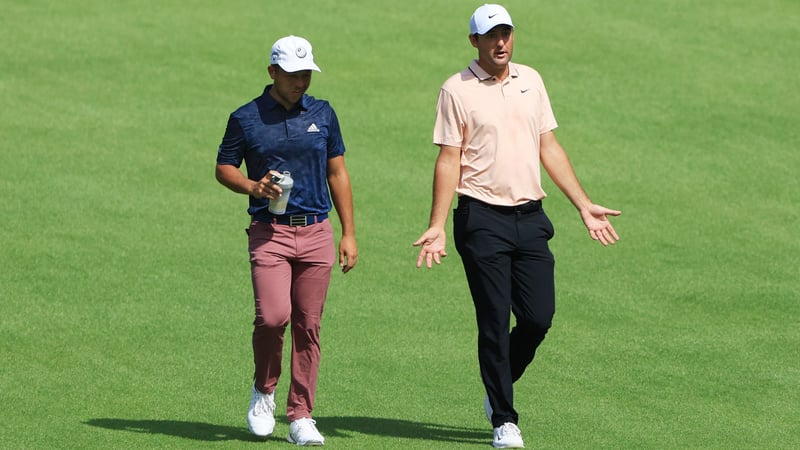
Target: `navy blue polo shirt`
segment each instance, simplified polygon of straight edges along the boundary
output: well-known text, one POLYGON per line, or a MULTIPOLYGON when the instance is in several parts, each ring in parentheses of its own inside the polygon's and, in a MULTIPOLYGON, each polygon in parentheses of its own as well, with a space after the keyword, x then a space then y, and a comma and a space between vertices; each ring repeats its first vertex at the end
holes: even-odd
MULTIPOLYGON (((239 108, 230 115, 225 133, 218 150, 217 164, 240 167, 244 160, 249 179, 258 181, 271 170, 290 172, 294 182, 285 215, 328 213, 332 208, 327 183, 327 161, 344 153, 345 149, 337 117, 329 103, 304 94, 297 106, 289 112, 269 95, 270 84, 259 97, 239 108)), ((256 221, 269 221, 274 216, 268 212, 268 200, 250 196, 248 212, 256 221)))

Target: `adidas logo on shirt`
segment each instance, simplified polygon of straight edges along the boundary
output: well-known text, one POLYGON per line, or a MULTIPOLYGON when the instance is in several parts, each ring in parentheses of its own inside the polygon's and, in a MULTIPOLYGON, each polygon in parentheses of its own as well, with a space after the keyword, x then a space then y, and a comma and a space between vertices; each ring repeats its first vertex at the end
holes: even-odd
POLYGON ((308 127, 307 132, 309 133, 313 133, 320 132, 319 128, 317 127, 315 123, 313 123, 308 127))

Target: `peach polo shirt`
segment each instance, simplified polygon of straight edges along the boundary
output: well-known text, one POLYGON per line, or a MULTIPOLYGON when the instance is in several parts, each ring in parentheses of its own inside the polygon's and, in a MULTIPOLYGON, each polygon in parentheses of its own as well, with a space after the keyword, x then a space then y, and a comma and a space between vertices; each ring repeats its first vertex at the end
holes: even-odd
POLYGON ((439 93, 433 137, 434 144, 458 147, 461 151, 461 175, 456 191, 460 195, 466 195, 491 204, 512 206, 544 198, 546 194, 541 187, 540 153, 540 135, 554 129, 557 125, 542 78, 535 69, 509 62, 509 75, 504 81, 499 81, 484 71, 475 60, 464 70, 450 77, 443 85, 439 93))

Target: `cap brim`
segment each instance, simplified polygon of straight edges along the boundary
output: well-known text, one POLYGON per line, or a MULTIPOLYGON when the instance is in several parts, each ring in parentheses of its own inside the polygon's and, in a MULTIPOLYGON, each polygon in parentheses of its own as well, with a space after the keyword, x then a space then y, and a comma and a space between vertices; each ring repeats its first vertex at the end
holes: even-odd
POLYGON ((476 30, 477 34, 483 35, 489 32, 493 29, 499 26, 508 26, 514 29, 514 27, 513 22, 512 24, 510 20, 508 21, 500 21, 496 23, 493 23, 485 27, 485 29, 480 29, 476 30))
POLYGON ((293 65, 284 63, 279 63, 279 65, 284 71, 289 72, 295 72, 307 70, 311 70, 321 72, 321 69, 317 65, 313 63, 305 62, 306 63, 293 65))

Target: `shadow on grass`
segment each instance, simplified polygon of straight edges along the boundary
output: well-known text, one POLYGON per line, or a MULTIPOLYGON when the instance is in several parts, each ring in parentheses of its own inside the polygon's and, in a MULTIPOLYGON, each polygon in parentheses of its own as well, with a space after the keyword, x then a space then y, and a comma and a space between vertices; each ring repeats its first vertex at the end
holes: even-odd
POLYGON ((316 416, 318 430, 326 437, 351 438, 353 433, 418 440, 441 441, 455 443, 486 444, 491 438, 491 433, 485 430, 437 424, 416 422, 407 420, 369 417, 330 417, 316 416))
POLYGON ((234 440, 247 441, 264 440, 250 434, 245 427, 232 427, 199 422, 194 422, 174 420, 140 420, 105 418, 89 419, 83 423, 91 426, 114 430, 148 434, 159 434, 179 437, 201 441, 230 441, 234 440))
MULTIPOLYGON (((457 443, 466 443, 485 444, 492 434, 482 430, 394 419, 367 417, 315 417, 319 429, 325 437, 352 439, 352 433, 419 440, 442 441, 457 443)), ((262 441, 265 439, 250 435, 245 426, 234 427, 198 422, 171 420, 140 420, 105 418, 89 419, 84 423, 91 426, 115 430, 139 433, 168 435, 201 441, 262 441)), ((282 435, 278 437, 282 440, 286 437, 282 435)))

